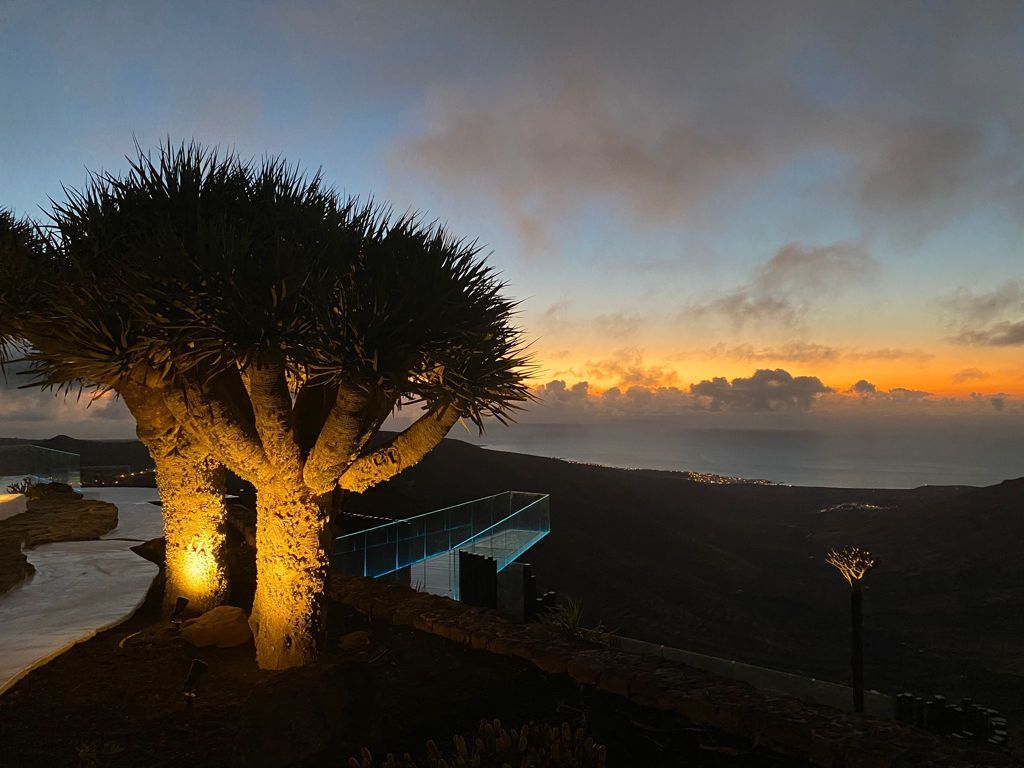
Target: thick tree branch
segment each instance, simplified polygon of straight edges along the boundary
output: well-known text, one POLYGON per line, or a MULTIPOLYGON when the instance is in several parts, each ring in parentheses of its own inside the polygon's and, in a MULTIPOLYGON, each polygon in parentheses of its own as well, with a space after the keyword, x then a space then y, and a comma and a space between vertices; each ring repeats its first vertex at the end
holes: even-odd
POLYGON ((225 372, 215 376, 205 386, 187 378, 163 390, 164 401, 170 411, 191 435, 204 444, 214 457, 242 478, 255 484, 270 479, 274 472, 257 434, 248 398, 237 372, 233 374, 235 381, 228 380, 232 372, 225 372), (244 398, 245 403, 239 403, 240 398, 244 398))
POLYGON ((317 493, 326 493, 334 487, 338 478, 357 458, 363 447, 390 410, 390 403, 386 410, 380 399, 356 389, 341 388, 306 463, 303 474, 306 484, 317 493))
POLYGON ((136 421, 136 434, 154 459, 177 453, 182 453, 195 442, 182 433, 182 429, 165 403, 161 391, 130 382, 124 382, 118 386, 118 391, 136 421))
POLYGON ((434 410, 428 411, 409 427, 381 447, 359 457, 341 476, 338 482, 342 489, 360 492, 389 479, 417 463, 438 444, 460 417, 454 408, 444 406, 434 410))
POLYGON ((302 470, 302 460, 299 446, 292 425, 292 404, 283 363, 279 360, 271 360, 250 369, 248 377, 249 391, 257 431, 265 453, 275 468, 294 477, 299 477, 302 470))

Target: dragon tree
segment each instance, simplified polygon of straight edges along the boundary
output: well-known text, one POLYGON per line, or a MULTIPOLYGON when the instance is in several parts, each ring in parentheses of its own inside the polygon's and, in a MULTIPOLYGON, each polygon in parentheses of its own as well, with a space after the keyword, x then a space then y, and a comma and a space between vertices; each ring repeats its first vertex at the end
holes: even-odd
POLYGON ((858 712, 864 712, 863 620, 863 603, 861 582, 868 573, 877 565, 877 561, 869 551, 856 547, 848 546, 837 550, 832 550, 827 554, 826 562, 836 568, 849 585, 851 597, 851 680, 854 710, 858 712))
POLYGON ((0 217, 0 350, 29 361, 32 383, 65 391, 120 395, 137 421, 137 434, 153 457, 164 517, 168 601, 184 596, 202 610, 223 601, 227 587, 222 555, 225 515, 223 479, 225 467, 251 483, 257 491, 257 584, 251 620, 260 667, 281 668, 307 663, 316 653, 331 515, 345 492, 361 492, 418 463, 460 419, 482 428, 485 417, 506 421, 529 393, 524 381, 528 365, 512 302, 476 243, 454 237, 440 226, 338 195, 318 174, 307 175, 277 157, 254 162, 193 145, 166 144, 154 155, 136 151, 125 174, 93 173, 83 190, 66 190, 42 225, 0 217), (397 408, 415 408, 415 421, 396 437, 374 439, 384 421, 397 408))

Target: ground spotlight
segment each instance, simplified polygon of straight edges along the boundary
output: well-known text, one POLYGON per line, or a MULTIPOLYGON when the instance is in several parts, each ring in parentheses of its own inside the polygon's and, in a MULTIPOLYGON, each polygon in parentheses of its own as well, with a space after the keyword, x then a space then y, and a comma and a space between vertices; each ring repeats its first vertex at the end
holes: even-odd
POLYGON ((171 615, 170 620, 176 632, 180 632, 185 616, 185 611, 189 603, 187 598, 180 596, 176 599, 174 609, 171 615))

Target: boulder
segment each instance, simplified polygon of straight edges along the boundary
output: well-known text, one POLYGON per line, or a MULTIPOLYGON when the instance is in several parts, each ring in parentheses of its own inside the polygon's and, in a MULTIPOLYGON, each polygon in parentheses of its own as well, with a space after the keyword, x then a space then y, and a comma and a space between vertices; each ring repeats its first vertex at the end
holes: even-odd
POLYGON ((231 763, 233 768, 282 768, 327 755, 357 754, 363 744, 373 741, 380 729, 380 707, 372 674, 365 664, 315 664, 310 666, 285 670, 255 688, 243 705, 231 763))
POLYGON ((188 642, 197 647, 215 646, 219 648, 226 648, 241 645, 251 641, 252 635, 246 612, 238 607, 222 605, 214 608, 198 617, 185 622, 180 635, 188 642))

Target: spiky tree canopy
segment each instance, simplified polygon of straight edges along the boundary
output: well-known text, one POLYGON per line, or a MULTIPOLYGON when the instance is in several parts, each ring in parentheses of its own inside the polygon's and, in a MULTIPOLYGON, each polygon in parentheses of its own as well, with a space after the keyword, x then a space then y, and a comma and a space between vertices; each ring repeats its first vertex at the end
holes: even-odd
POLYGON ((312 450, 333 406, 344 398, 364 437, 398 404, 421 401, 428 412, 449 411, 480 425, 487 415, 503 420, 528 396, 520 331, 514 325, 515 304, 502 295, 503 284, 482 258, 479 247, 415 216, 394 216, 387 208, 339 196, 317 173, 309 176, 278 158, 251 163, 192 144, 162 147, 155 157, 138 151, 125 175, 95 174, 83 191, 68 190, 64 201, 52 204, 50 224, 38 230, 3 213, 0 223, 0 343, 9 353, 15 344, 26 345, 37 385, 123 391, 129 385, 163 392, 170 397, 210 400, 237 429, 259 439, 259 408, 250 401, 254 372, 272 370, 276 387, 282 375, 292 393, 290 425, 304 457, 312 450))

